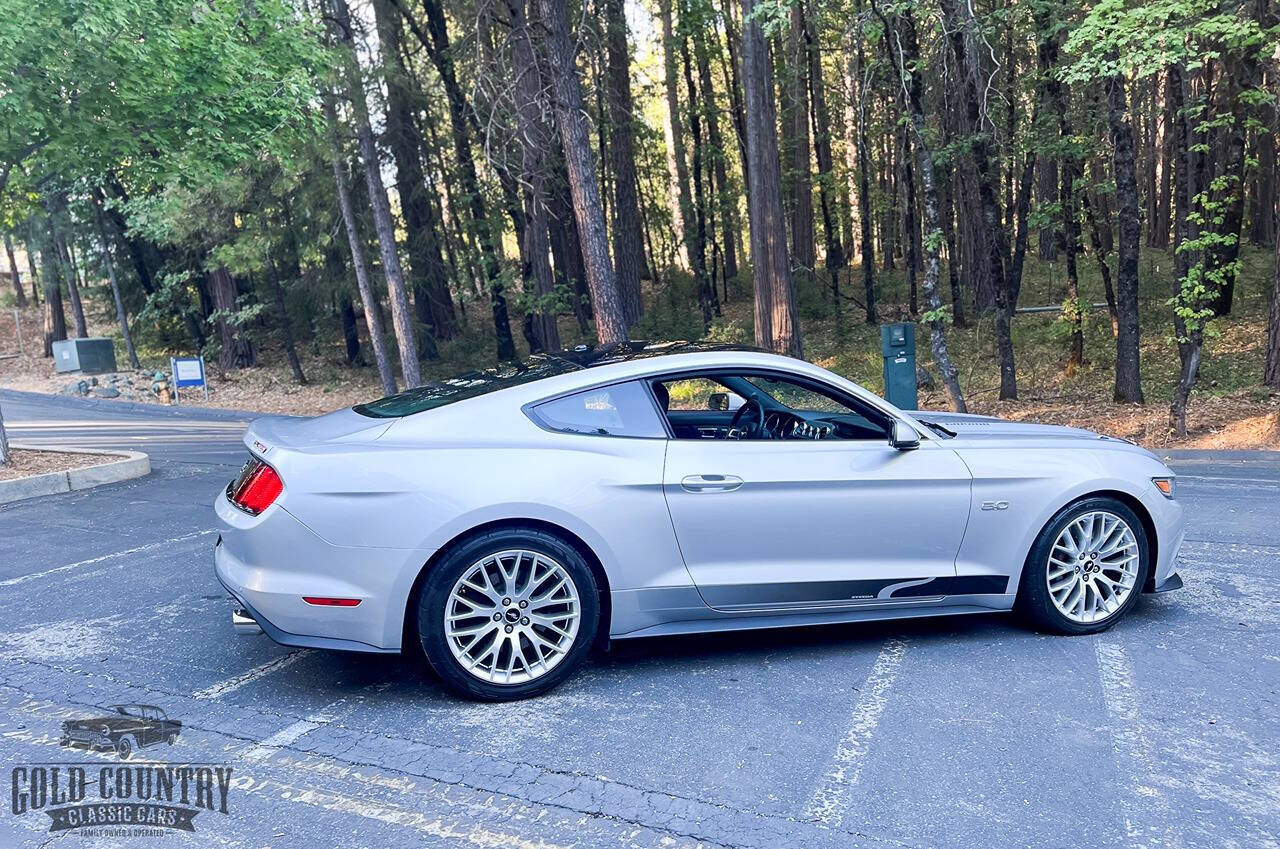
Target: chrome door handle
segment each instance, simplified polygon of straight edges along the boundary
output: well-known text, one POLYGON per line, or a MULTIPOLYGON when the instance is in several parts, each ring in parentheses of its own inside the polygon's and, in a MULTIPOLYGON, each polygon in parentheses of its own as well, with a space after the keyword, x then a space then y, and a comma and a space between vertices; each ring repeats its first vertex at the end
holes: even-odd
POLYGON ((684 477, 681 481, 682 488, 690 492, 727 492, 735 490, 742 486, 743 480, 739 477, 731 475, 724 475, 708 474, 706 475, 692 475, 684 477))

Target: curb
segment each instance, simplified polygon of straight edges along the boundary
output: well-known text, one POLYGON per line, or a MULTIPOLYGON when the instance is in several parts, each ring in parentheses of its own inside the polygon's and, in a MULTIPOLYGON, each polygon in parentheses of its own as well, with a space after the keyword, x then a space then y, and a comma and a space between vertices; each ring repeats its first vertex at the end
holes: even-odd
POLYGON ((141 477, 151 473, 150 457, 143 452, 129 451, 106 451, 98 449, 60 448, 33 447, 17 442, 11 444, 11 448, 57 453, 90 454, 118 456, 120 459, 65 471, 47 473, 10 480, 0 481, 0 504, 54 494, 87 489, 102 485, 141 477))
POLYGON ((1280 461, 1280 450, 1262 450, 1170 449, 1165 451, 1155 452, 1162 460, 1207 461, 1244 461, 1249 460, 1280 461))
POLYGON ((202 419, 248 421, 259 417, 280 414, 222 408, 169 406, 151 403, 95 398, 82 398, 12 389, 0 389, 0 402, 5 400, 47 403, 69 408, 82 409, 86 407, 106 411, 137 412, 147 412, 154 415, 185 419, 202 419))

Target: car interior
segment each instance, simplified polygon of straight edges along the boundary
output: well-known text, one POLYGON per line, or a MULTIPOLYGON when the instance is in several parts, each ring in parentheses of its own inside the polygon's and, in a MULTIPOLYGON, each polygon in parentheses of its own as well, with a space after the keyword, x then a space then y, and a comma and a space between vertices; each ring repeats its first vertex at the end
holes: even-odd
POLYGON ((824 388, 770 374, 716 372, 707 374, 657 378, 650 381, 654 397, 665 413, 673 434, 679 439, 796 440, 845 439, 885 439, 891 424, 890 420, 878 411, 854 398, 839 396, 824 388))

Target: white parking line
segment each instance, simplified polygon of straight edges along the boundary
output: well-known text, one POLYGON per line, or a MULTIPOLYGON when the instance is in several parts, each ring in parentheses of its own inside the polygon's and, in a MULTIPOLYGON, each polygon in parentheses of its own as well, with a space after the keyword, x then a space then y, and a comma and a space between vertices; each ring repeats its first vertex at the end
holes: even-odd
POLYGON ((1138 821, 1139 817, 1153 823, 1164 823, 1166 829, 1173 820, 1169 804, 1158 787, 1151 786, 1155 763, 1153 745, 1142 717, 1135 691, 1133 665, 1122 645, 1098 640, 1095 646, 1103 695, 1107 710, 1113 747, 1119 756, 1136 768, 1130 792, 1122 797, 1121 802, 1129 844, 1135 846, 1182 847, 1182 842, 1177 835, 1166 830, 1141 826, 1138 821))
POLYGON ((332 711, 342 704, 343 700, 338 700, 310 715, 289 725, 256 744, 245 752, 242 759, 252 762, 264 761, 272 754, 281 748, 291 745, 311 731, 333 721, 332 711))
POLYGON ((860 689, 859 698, 853 709, 849 729, 838 745, 832 760, 832 765, 821 784, 815 789, 805 809, 805 818, 832 827, 841 825, 844 810, 852 789, 859 782, 862 766, 872 737, 886 706, 886 696, 898 673, 906 647, 906 640, 892 637, 883 647, 872 670, 860 689))
POLYGON ((14 586, 33 580, 103 562, 117 558, 146 552, 205 536, 217 532, 211 529, 180 536, 113 553, 100 556, 35 573, 20 576, 0 581, 0 587, 14 586))
POLYGON ((249 670, 239 675, 201 690, 192 693, 193 698, 200 700, 210 700, 219 698, 267 675, 286 667, 311 654, 311 650, 305 649, 297 649, 291 651, 287 654, 249 670))

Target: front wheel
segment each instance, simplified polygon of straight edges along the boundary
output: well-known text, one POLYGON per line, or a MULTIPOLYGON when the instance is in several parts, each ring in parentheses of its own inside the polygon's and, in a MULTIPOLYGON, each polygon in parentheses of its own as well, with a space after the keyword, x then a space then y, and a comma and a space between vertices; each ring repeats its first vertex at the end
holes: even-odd
POLYGON ((119 740, 116 746, 116 753, 121 760, 129 760, 136 748, 136 743, 134 739, 131 735, 126 735, 119 740))
POLYGON ((1065 634, 1091 634, 1107 629, 1135 605, 1150 569, 1148 540, 1142 523, 1130 507, 1111 497, 1090 497, 1066 506, 1047 524, 1033 546, 1025 564, 1019 594, 1019 608, 1042 629, 1065 634))
POLYGON ((418 624, 420 639, 430 664, 450 690, 463 696, 488 701, 518 700, 541 694, 563 681, 584 661, 595 638, 599 615, 598 591, 592 572, 581 554, 559 537, 535 529, 511 528, 486 532, 457 547, 432 569, 419 595, 418 624))

